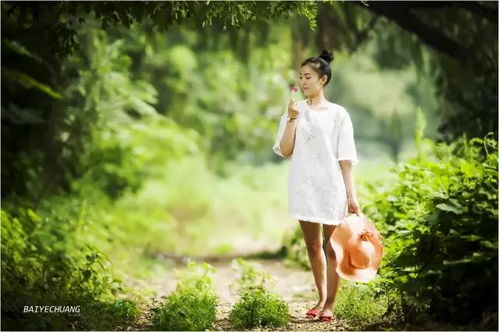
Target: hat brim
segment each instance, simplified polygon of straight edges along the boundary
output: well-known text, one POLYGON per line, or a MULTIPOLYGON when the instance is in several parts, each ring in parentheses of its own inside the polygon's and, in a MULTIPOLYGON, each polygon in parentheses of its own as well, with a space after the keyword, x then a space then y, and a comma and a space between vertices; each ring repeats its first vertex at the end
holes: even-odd
POLYGON ((331 239, 332 246, 336 256, 337 264, 336 270, 341 278, 361 282, 368 282, 375 278, 383 255, 383 247, 381 243, 381 238, 377 230, 367 217, 361 213, 358 217, 354 215, 345 218, 342 222, 333 232, 331 239), (359 235, 364 230, 368 230, 374 234, 370 242, 374 250, 374 255, 365 268, 359 268, 353 265, 351 255, 356 253, 362 245, 359 235))

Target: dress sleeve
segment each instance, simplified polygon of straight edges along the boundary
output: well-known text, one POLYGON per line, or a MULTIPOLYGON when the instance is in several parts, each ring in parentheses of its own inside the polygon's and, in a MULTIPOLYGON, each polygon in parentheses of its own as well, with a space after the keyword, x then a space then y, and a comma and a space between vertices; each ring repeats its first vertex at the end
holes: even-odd
POLYGON ((354 131, 352 122, 349 114, 345 111, 343 118, 340 122, 337 140, 337 160, 350 160, 352 163, 354 165, 358 164, 358 160, 357 155, 354 138, 354 131))
POLYGON ((287 111, 285 111, 281 116, 279 122, 277 133, 275 137, 275 141, 273 147, 273 152, 282 157, 286 158, 282 153, 280 149, 280 142, 283 136, 285 130, 287 119, 287 111))

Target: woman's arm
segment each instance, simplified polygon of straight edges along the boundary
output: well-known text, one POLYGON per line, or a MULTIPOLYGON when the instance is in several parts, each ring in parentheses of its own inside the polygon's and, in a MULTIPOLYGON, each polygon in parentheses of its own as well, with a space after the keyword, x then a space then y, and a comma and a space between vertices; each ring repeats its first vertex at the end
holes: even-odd
POLYGON ((339 162, 344 180, 348 203, 348 211, 352 213, 356 213, 361 212, 360 208, 358 203, 356 190, 354 182, 353 166, 351 160, 340 160, 339 162))
POLYGON ((296 126, 297 120, 296 118, 294 119, 288 119, 286 123, 285 132, 284 130, 283 136, 280 142, 280 149, 282 153, 285 157, 289 157, 292 155, 294 147, 295 140, 296 126))
POLYGON ((354 183, 354 178, 352 162, 349 160, 341 160, 339 161, 343 176, 347 194, 347 197, 352 198, 356 198, 356 191, 354 183))

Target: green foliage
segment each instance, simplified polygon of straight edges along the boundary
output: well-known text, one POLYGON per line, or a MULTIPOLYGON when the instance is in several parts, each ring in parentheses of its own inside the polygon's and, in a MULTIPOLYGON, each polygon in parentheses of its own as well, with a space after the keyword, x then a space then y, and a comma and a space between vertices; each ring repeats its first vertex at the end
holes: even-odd
POLYGON ((84 141, 83 150, 78 154, 77 176, 92 182, 111 198, 115 199, 123 195, 126 190, 135 191, 139 189, 144 178, 143 161, 135 152, 136 148, 131 133, 131 125, 141 125, 143 121, 156 115, 155 109, 151 106, 156 100, 156 92, 148 83, 141 81, 135 81, 129 76, 130 58, 122 52, 123 45, 122 41, 109 41, 108 36, 92 27, 92 22, 88 22, 89 27, 83 30, 88 47, 68 59, 66 65, 66 71, 79 70, 79 77, 66 88, 67 97, 75 105, 81 105, 72 109, 74 124, 88 127, 90 134, 84 141), (86 57, 90 63, 88 67, 81 68, 81 62, 86 57))
POLYGON ((71 322, 72 326, 81 326, 80 329, 105 330, 123 330, 127 327, 136 322, 140 315, 140 311, 137 303, 131 300, 115 298, 115 299, 107 301, 95 301, 95 299, 88 297, 85 304, 82 306, 80 316, 77 322, 71 322))
MULTIPOLYGON (((109 262, 96 248, 88 244, 76 242, 70 234, 75 232, 70 228, 80 221, 73 215, 74 223, 60 223, 56 215, 38 214, 32 209, 3 207, 2 212, 2 329, 63 330, 76 328, 83 329, 112 329, 132 321, 138 317, 138 309, 133 301, 125 300, 116 300, 115 295, 122 291, 121 282, 112 275, 109 262), (80 314, 51 314, 23 313, 24 306, 35 306, 64 305, 80 306, 80 314)), ((63 218, 72 213, 68 212, 59 216, 63 218)))
MULTIPOLYGON (((286 220, 270 206, 285 206, 274 185, 283 169, 251 168, 246 165, 260 165, 272 156, 269 146, 287 95, 287 81, 295 76, 289 65, 298 61, 295 55, 310 52, 314 34, 306 34, 297 18, 292 29, 276 21, 252 23, 261 18, 286 17, 294 12, 305 17, 314 30, 316 13, 326 25, 329 19, 313 2, 206 2, 163 2, 120 5, 112 3, 2 3, 2 96, 2 154, 2 204, 7 207, 4 251, 6 292, 17 299, 10 304, 20 304, 23 296, 77 300, 88 305, 79 322, 82 327, 116 327, 115 317, 129 318, 136 315, 134 302, 117 302, 112 295, 119 291, 100 250, 104 247, 121 263, 125 245, 139 262, 141 254, 162 250, 195 251, 212 249, 219 240, 222 249, 234 245, 223 241, 237 230, 241 237, 261 234, 259 226, 265 225, 265 237, 279 230, 280 223, 267 221, 286 220), (79 193, 90 200, 50 195, 51 191, 79 193), (18 194, 33 210, 11 208, 18 194), (174 238, 175 233, 190 239, 184 249, 174 238), (98 313, 107 316, 99 322, 91 321, 98 313), (195 23, 188 27, 174 27, 174 23, 195 23), (111 209, 108 200, 118 200, 117 206, 111 209), (199 158, 184 161, 189 154, 199 158), (85 247, 86 240, 98 245, 85 247)), ((434 308, 443 317, 493 316, 492 301, 497 243, 494 198, 496 160, 483 160, 484 150, 475 151, 482 142, 466 142, 452 151, 442 145, 425 151, 421 133, 415 140, 419 155, 396 173, 396 183, 367 184, 372 194, 363 199, 388 238, 388 259, 380 277, 386 289, 396 287, 402 291, 404 311, 409 315, 434 308)), ((496 31, 487 20, 479 20, 467 10, 442 8, 444 14, 431 17, 420 8, 424 19, 474 51, 469 67, 425 51, 414 37, 385 22, 371 30, 376 19, 360 11, 334 5, 342 43, 354 48, 367 31, 374 31, 379 45, 372 43, 355 58, 348 56, 350 67, 339 65, 332 93, 349 99, 356 86, 364 99, 354 100, 351 106, 370 126, 357 131, 369 143, 373 138, 389 147, 396 158, 413 123, 413 106, 435 108, 430 77, 437 72, 437 84, 448 102, 440 105, 449 125, 443 128, 447 133, 478 132, 497 127, 495 116, 497 100, 497 45, 490 42, 496 31), (386 67, 400 70, 383 72, 384 85, 395 87, 387 93, 371 87, 386 67), (424 80, 415 81, 413 68, 426 70, 424 80), (376 120, 381 130, 372 132, 376 120), (381 68, 374 66, 370 59, 376 59, 381 68)), ((287 241, 288 258, 310 268, 299 228, 287 241)), ((46 322, 43 318, 31 320, 33 330, 38 326, 66 328, 69 321, 46 322)), ((17 309, 7 306, 6 326, 14 326, 17 309)), ((240 291, 264 302, 265 291, 240 291)), ((495 153, 494 148, 487 139, 482 145, 495 153)), ((246 243, 238 238, 237 245, 246 248, 246 243)))
MULTIPOLYGON (((368 12, 369 6, 358 6, 331 1, 313 2, 306 1, 248 2, 239 3, 210 1, 165 2, 118 5, 111 2, 25 3, 3 1, 2 5, 4 60, 2 72, 5 81, 2 101, 3 139, 17 144, 2 147, 4 193, 26 195, 35 193, 48 194, 47 188, 68 190, 71 180, 90 173, 113 199, 122 195, 128 185, 134 191, 143 180, 139 160, 125 158, 132 148, 117 139, 116 131, 145 116, 158 113, 167 115, 183 128, 193 129, 203 137, 201 151, 206 151, 212 168, 223 174, 226 159, 236 159, 245 164, 260 164, 275 156, 268 148, 277 118, 287 97, 286 88, 299 57, 314 49, 315 32, 328 33, 327 22, 336 22, 337 43, 353 51, 363 39, 377 41, 359 53, 362 62, 349 55, 339 55, 349 60, 338 67, 336 83, 330 86, 333 99, 346 97, 362 119, 371 125, 358 131, 364 141, 381 143, 396 157, 404 144, 404 126, 411 126, 413 103, 406 97, 411 95, 424 109, 435 108, 430 77, 437 72, 437 84, 455 107, 440 107, 449 120, 445 131, 455 133, 496 128, 496 121, 488 121, 495 113, 495 82, 497 43, 493 44, 494 24, 466 6, 444 6, 442 15, 430 16, 424 7, 417 8, 426 20, 466 44, 473 42, 471 61, 479 70, 451 62, 425 51, 415 36, 400 31, 395 25, 368 12), (398 69, 391 71, 382 70, 384 85, 395 87, 387 94, 379 89, 370 89, 372 82, 380 80, 379 69, 398 69), (118 158, 115 165, 108 159, 99 164, 88 165, 109 152, 118 158), (416 83, 413 72, 424 67, 425 76, 416 83), (292 29, 276 19, 291 17, 292 29), (373 68, 367 59, 377 59, 381 68, 373 68), (362 100, 354 100, 351 95, 363 95, 362 100), (28 38, 32 31, 37 31, 37 38, 28 38), (375 38, 368 38, 367 31, 374 31, 375 38), (299 52, 281 52, 297 48, 299 52), (356 69, 368 65, 362 73, 356 69), (349 93, 357 87, 361 93, 349 93), (469 112, 470 107, 481 112, 469 112)), ((485 13, 498 7, 492 3, 482 6, 485 13)))
POLYGON ((2 2, 2 19, 26 33, 24 29, 42 30, 44 22, 51 22, 47 40, 53 55, 60 57, 69 55, 80 47, 76 26, 93 18, 99 21, 99 29, 108 30, 111 26, 120 25, 129 27, 134 23, 151 23, 163 32, 175 24, 195 25, 201 28, 208 26, 225 30, 229 27, 241 27, 254 21, 270 18, 286 17, 295 12, 307 18, 312 30, 316 25, 316 18, 314 14, 317 9, 315 2, 285 2, 242 2, 238 3, 211 1, 175 1, 142 3, 121 5, 110 2, 100 3, 80 3, 76 2, 60 3, 18 3, 2 2), (59 13, 54 20, 53 13, 59 13))
POLYGON ((142 182, 143 174, 140 167, 141 165, 140 160, 134 158, 134 153, 130 147, 125 147, 117 142, 101 142, 99 145, 89 151, 86 161, 90 166, 88 171, 85 175, 85 179, 92 182, 97 187, 98 187, 112 199, 120 198, 127 189, 135 193, 140 187, 142 182))
POLYGON ((203 330, 211 328, 216 318, 216 306, 218 302, 218 298, 213 289, 211 274, 216 270, 213 267, 206 263, 201 264, 193 262, 189 262, 186 271, 182 273, 181 279, 178 283, 174 292, 169 295, 163 303, 153 309, 153 317, 152 319, 155 330, 203 330))
POLYGON ((229 286, 232 291, 238 293, 242 293, 255 287, 261 287, 266 289, 271 288, 275 286, 275 281, 270 274, 264 271, 261 265, 257 263, 244 260, 243 258, 237 258, 232 261, 232 267, 237 271, 241 272, 241 277, 235 281, 229 286))
POLYGON ((234 306, 230 313, 229 320, 235 329, 245 329, 257 327, 266 327, 273 328, 284 327, 289 323, 291 318, 289 312, 289 308, 287 304, 278 294, 271 293, 259 286, 244 292, 234 306))
MULTIPOLYGON (((474 2, 471 6, 464 2, 448 6, 421 6, 415 3, 413 8, 409 3, 400 9, 395 6, 386 7, 383 11, 388 19, 381 19, 371 31, 376 36, 377 50, 374 57, 379 64, 386 69, 412 66, 418 71, 420 76, 432 76, 439 102, 438 111, 442 116, 443 123, 437 128, 447 142, 456 141, 464 132, 470 137, 482 137, 492 130, 497 137, 498 125, 497 118, 497 70, 498 66, 497 11, 497 2, 474 2), (401 24, 409 19, 417 19, 419 23, 409 28, 401 24)), ((371 7, 374 13, 380 13, 376 5, 371 7)), ((427 99, 428 95, 421 95, 420 99, 427 99)))
MULTIPOLYGON (((408 66, 409 61, 404 60, 404 67, 395 69, 387 68, 375 60, 376 54, 378 50, 377 39, 372 39, 360 46, 358 51, 351 55, 340 53, 335 56, 336 67, 335 72, 336 76, 327 93, 338 103, 345 106, 350 112, 354 123, 358 151, 365 161, 390 159, 396 162, 401 160, 408 147, 412 147, 414 127, 416 120, 416 111, 418 107, 424 109, 431 120, 426 132, 427 137, 438 137, 437 127, 441 120, 437 112, 439 105, 435 96, 434 83, 429 75, 420 74, 415 66, 408 66), (379 84, 389 88, 372 89, 379 84)), ((382 39, 386 31, 394 28, 384 26, 378 34, 382 39)), ((399 31, 398 39, 404 40, 409 37, 399 31)))
MULTIPOLYGON (((155 102, 156 92, 146 82, 133 80, 129 75, 130 57, 122 53, 122 41, 109 42, 106 34, 96 29, 89 23, 83 30, 85 47, 61 64, 58 73, 59 79, 57 88, 64 97, 57 101, 45 94, 35 94, 26 86, 13 85, 6 95, 5 103, 8 107, 3 128, 7 128, 4 138, 8 141, 17 141, 16 149, 2 146, 6 158, 2 165, 2 175, 8 177, 4 198, 14 193, 26 197, 46 196, 61 189, 67 192, 73 179, 83 177, 91 178, 113 198, 119 197, 127 187, 136 190, 142 181, 140 160, 135 159, 128 140, 123 141, 116 132, 138 119, 157 114, 151 104, 155 102), (23 98, 28 94, 33 94, 33 98, 23 98)), ((9 52, 14 52, 19 61, 9 64, 14 68, 34 59, 43 58, 43 48, 34 50, 21 42, 12 41, 9 52)), ((38 74, 41 66, 46 71, 47 64, 42 61, 25 68, 38 74)), ((55 70, 49 67, 52 71, 42 75, 43 79, 55 74, 55 70)))
POLYGON ((261 327, 265 327, 276 328, 286 326, 289 322, 291 318, 288 305, 279 294, 269 292, 268 288, 275 283, 271 276, 254 263, 248 262, 241 258, 233 260, 233 267, 241 271, 241 278, 231 285, 232 290, 237 286, 240 297, 229 314, 229 320, 235 329, 261 327))
MULTIPOLYGON (((36 89, 50 97, 56 99, 61 99, 62 97, 60 93, 54 90, 49 86, 39 81, 25 73, 14 70, 10 70, 6 69, 4 72, 4 79, 14 82, 26 89, 36 89)), ((8 114, 13 117, 23 118, 22 112, 21 114, 17 113, 14 106, 11 114, 8 114)), ((24 121, 28 122, 25 117, 24 121)))
POLYGON ((340 288, 335 306, 335 314, 340 318, 346 322, 354 329, 368 330, 377 329, 377 327, 396 322, 401 319, 400 306, 396 304, 400 302, 395 294, 379 292, 374 282, 367 284, 361 283, 349 282, 342 279, 340 288), (391 316, 386 314, 389 309, 391 316))
MULTIPOLYGON (((247 62, 242 62, 240 56, 230 49, 228 45, 232 39, 242 39, 249 38, 258 32, 250 30, 231 31, 226 34, 214 35, 185 28, 169 31, 165 34, 155 33, 151 35, 135 27, 129 43, 136 43, 136 39, 144 40, 149 47, 148 56, 139 58, 141 68, 146 69, 136 74, 150 82, 160 94, 158 94, 158 112, 166 115, 182 127, 197 131, 203 139, 200 142, 201 151, 205 153, 210 166, 216 170, 218 174, 227 175, 226 161, 235 159, 242 164, 260 164, 273 155, 268 146, 274 135, 276 120, 282 113, 287 95, 287 81, 291 74, 289 67, 292 57, 281 52, 282 48, 290 47, 290 37, 269 40, 268 44, 264 46, 249 44, 251 52, 246 52, 248 57, 247 62), (201 47, 206 48, 204 53, 194 52, 201 47), (231 84, 219 84, 229 80, 231 84), (169 42, 165 43, 165 37, 169 42)), ((273 35, 286 35, 287 30, 284 26, 265 23, 265 28, 273 35)), ((123 34, 131 34, 124 30, 123 34)))
MULTIPOLYGON (((148 178, 137 193, 128 192, 117 200, 111 200, 91 181, 79 181, 72 183, 75 191, 85 198, 86 210, 91 212, 91 216, 85 217, 85 226, 78 234, 78 239, 90 242, 103 251, 120 273, 143 280, 148 275, 156 273, 144 261, 154 260, 163 253, 182 255, 199 255, 220 254, 218 250, 250 250, 254 252, 268 248, 267 244, 276 243, 276 239, 280 239, 290 224, 285 214, 285 198, 282 194, 286 180, 281 165, 270 163, 262 167, 230 165, 230 176, 226 178, 217 177, 209 168, 204 158, 198 155, 179 159, 166 165, 160 151, 170 146, 166 139, 155 143, 155 134, 173 138, 181 128, 158 126, 158 130, 154 125, 149 133, 146 126, 140 127, 139 139, 134 139, 137 155, 147 160, 148 178)), ((55 213, 64 213, 64 209, 59 210, 58 206, 64 204, 63 200, 43 203, 49 208, 52 204, 55 213)), ((183 136, 176 136, 176 146, 181 150, 183 136)), ((78 204, 67 200, 66 205, 78 204)), ((154 285, 147 285, 152 290, 154 285)), ((159 260, 166 263, 170 260, 159 260)))
POLYGON ((413 319, 421 312, 427 313, 437 319, 460 323, 476 322, 497 310, 497 164, 497 141, 488 137, 468 139, 464 136, 450 145, 424 140, 418 158, 414 158, 397 171, 398 177, 387 189, 380 190, 381 184, 373 183, 368 187, 372 195, 364 206, 364 212, 378 222, 384 233, 387 252, 381 272, 383 287, 388 290, 394 288, 401 289, 403 310, 408 319, 413 319))
MULTIPOLYGON (((377 278, 364 289, 357 289, 354 294, 370 297, 373 313, 380 308, 387 309, 381 318, 377 312, 370 324, 374 325, 397 321, 417 326, 430 320, 477 328, 489 328, 497 325, 497 222, 498 218, 497 201, 497 178, 498 166, 497 141, 490 137, 468 139, 465 135, 452 144, 437 143, 423 137, 424 118, 418 109, 416 141, 416 156, 399 166, 390 169, 392 176, 386 179, 362 183, 361 204, 364 213, 374 221, 384 237, 385 255, 377 278)), ((300 229, 298 228, 286 238, 287 260, 310 270, 306 249, 300 229)), ((352 324, 362 324, 358 318, 368 315, 369 310, 359 312, 340 294, 339 308, 350 308, 341 311, 352 324)))
POLYGON ((285 237, 283 241, 283 245, 286 249, 286 253, 285 264, 291 266, 295 265, 303 268, 310 271, 311 267, 307 252, 306 245, 304 240, 302 231, 300 227, 296 227, 293 232, 288 232, 285 237))

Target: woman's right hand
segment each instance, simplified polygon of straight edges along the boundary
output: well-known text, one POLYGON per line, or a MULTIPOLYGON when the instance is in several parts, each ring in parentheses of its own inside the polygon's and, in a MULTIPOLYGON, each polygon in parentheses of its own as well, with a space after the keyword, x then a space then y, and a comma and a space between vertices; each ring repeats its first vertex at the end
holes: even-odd
POLYGON ((357 198, 352 198, 348 197, 347 199, 348 209, 347 209, 349 213, 353 213, 359 215, 360 212, 361 214, 361 211, 357 198))
POLYGON ((291 98, 288 105, 288 117, 292 118, 296 118, 298 116, 299 112, 299 110, 297 106, 297 102, 295 101, 294 100, 292 96, 291 98))

